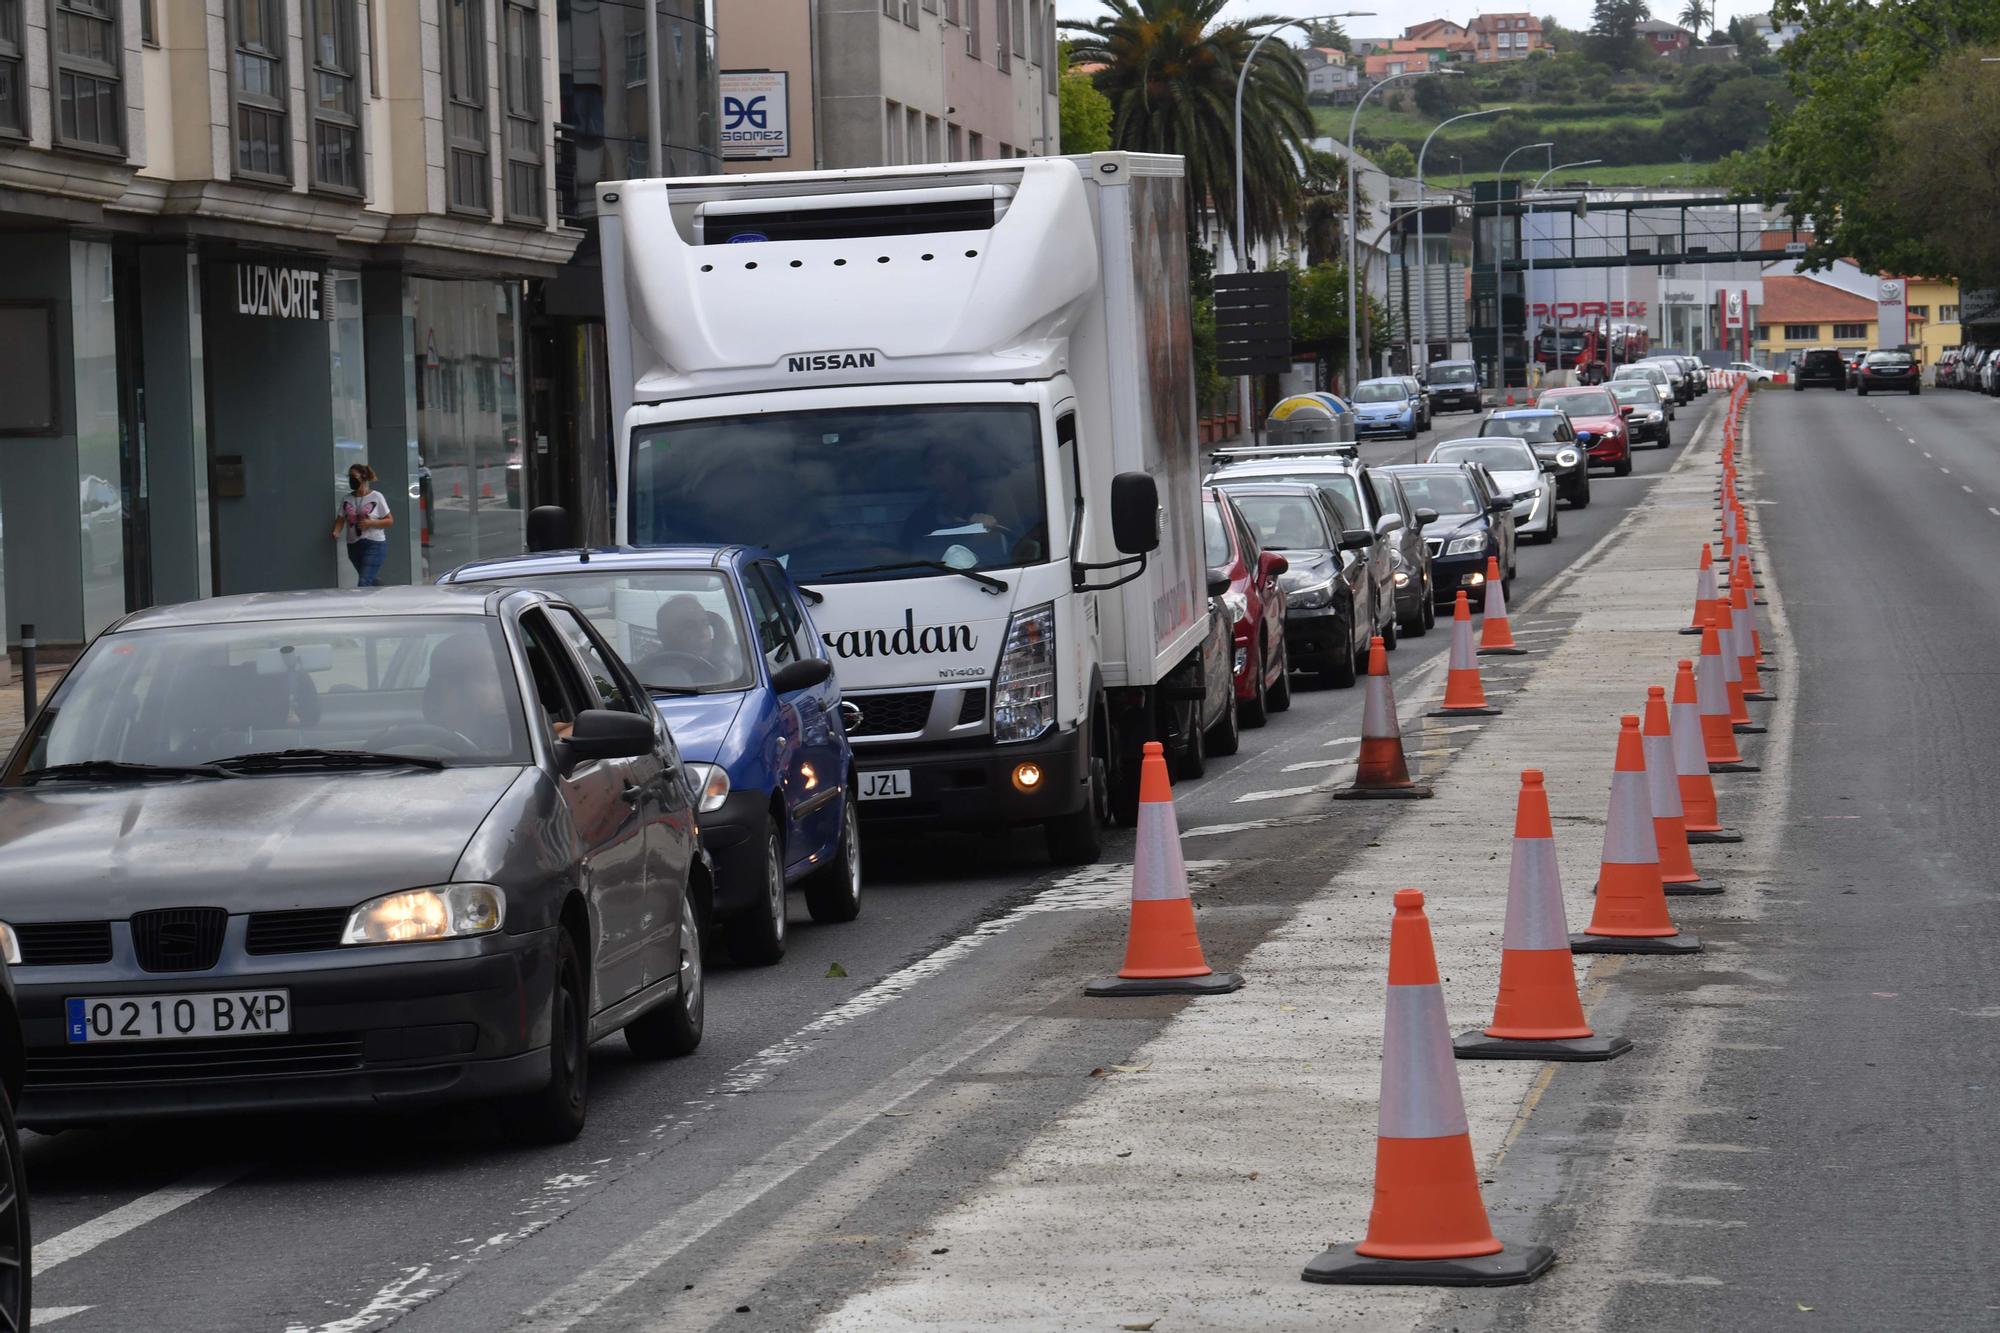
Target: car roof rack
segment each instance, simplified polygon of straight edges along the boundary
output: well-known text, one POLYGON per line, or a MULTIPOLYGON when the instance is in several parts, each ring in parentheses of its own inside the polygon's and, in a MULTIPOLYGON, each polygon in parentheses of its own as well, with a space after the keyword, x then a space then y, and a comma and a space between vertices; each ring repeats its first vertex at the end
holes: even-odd
POLYGON ((1358 446, 1355 442, 1333 441, 1303 444, 1240 446, 1213 450, 1213 458, 1225 461, 1253 461, 1260 458, 1331 456, 1350 459, 1358 457, 1358 446))

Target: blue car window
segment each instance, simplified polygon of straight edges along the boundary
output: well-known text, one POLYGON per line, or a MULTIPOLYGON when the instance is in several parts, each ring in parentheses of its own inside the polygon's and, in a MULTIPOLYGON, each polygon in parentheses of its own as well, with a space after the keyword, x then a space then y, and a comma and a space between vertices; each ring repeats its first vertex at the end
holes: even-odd
POLYGON ((745 591, 749 599, 753 624, 760 648, 769 667, 774 670, 798 658, 799 654, 789 626, 775 596, 761 578, 746 579, 745 591))
POLYGON ((739 604, 722 573, 707 569, 638 569, 595 562, 558 571, 513 574, 480 582, 544 589, 573 604, 647 689, 680 693, 705 693, 741 690, 752 684, 739 604))
POLYGON ((550 615, 557 628, 569 642, 588 674, 604 707, 612 710, 638 714, 642 711, 640 703, 631 696, 605 654, 581 620, 573 611, 563 607, 550 607, 550 615))

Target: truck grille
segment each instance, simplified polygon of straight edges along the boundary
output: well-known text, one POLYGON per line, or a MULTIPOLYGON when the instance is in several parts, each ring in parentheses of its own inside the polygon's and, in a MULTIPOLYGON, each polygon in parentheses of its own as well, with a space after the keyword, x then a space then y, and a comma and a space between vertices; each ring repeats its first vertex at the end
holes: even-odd
POLYGON ((957 724, 962 726, 984 720, 987 709, 987 691, 983 688, 966 691, 962 699, 957 724))
POLYGON ((198 1082, 323 1074, 357 1070, 363 1067, 362 1043, 357 1033, 335 1033, 198 1041, 86 1044, 31 1049, 26 1058, 25 1081, 27 1089, 198 1082))
POLYGON ((113 953, 110 923, 103 921, 79 921, 17 924, 13 927, 20 947, 23 965, 57 966, 98 964, 110 961, 113 953))
POLYGON ((863 696, 851 700, 861 710, 861 724, 849 734, 854 738, 915 733, 923 730, 928 721, 935 691, 924 690, 863 696))
POLYGON ((134 914, 130 921, 136 955, 141 968, 149 972, 176 972, 205 970, 214 966, 219 957, 228 918, 225 909, 204 907, 150 910, 134 914))
POLYGON ((247 925, 246 952, 253 955, 279 954, 323 950, 339 947, 351 911, 346 908, 333 908, 251 914, 247 925))

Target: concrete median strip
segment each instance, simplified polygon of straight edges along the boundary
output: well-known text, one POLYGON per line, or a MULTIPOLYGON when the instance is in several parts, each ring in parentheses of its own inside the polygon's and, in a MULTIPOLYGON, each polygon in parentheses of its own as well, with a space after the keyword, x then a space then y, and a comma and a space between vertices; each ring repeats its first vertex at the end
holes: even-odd
MULTIPOLYGON (((1685 586, 1687 553, 1706 537, 1713 516, 1714 432, 1709 430, 1564 580, 1526 605, 1539 615, 1570 617, 1568 634, 1544 639, 1509 694, 1504 723, 1467 731, 1432 800, 1413 803, 1237 966, 1253 983, 1237 995, 1202 999, 1129 1057, 1145 1075, 1106 1082, 1048 1126, 980 1190, 908 1242, 909 1255, 944 1255, 890 1270, 819 1323, 821 1330, 1102 1328, 1158 1320, 1157 1328, 1414 1327, 1455 1308, 1456 1297, 1418 1288, 1326 1291, 1297 1282, 1298 1257, 1361 1230, 1369 1215, 1391 895, 1401 886, 1421 887, 1428 898, 1452 1027, 1484 1024, 1498 983, 1515 796, 1523 767, 1544 769, 1571 920, 1590 918, 1619 714, 1637 712, 1649 686, 1670 682, 1687 608, 1661 589, 1685 586)), ((1535 1062, 1476 1062, 1459 1069, 1472 1143, 1488 1175, 1543 1076, 1535 1062)), ((1613 968, 1685 966, 1658 960, 1626 960, 1613 968)), ((1430 701, 1406 686, 1406 712, 1430 701)))

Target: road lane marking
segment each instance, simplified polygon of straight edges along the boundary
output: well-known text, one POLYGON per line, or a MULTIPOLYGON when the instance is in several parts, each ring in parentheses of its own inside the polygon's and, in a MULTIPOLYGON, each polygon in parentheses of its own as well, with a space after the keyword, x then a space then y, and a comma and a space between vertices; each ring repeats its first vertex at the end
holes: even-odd
POLYGON ((2000 517, 2000 508, 1988 506, 1988 513, 1996 517, 2000 517))
POLYGON ((1927 460, 1932 459, 1934 457, 1929 451, 1925 451, 1923 455, 1927 460))
POLYGON ((1939 471, 1946 475, 1951 475, 1951 470, 1947 467, 1940 466, 1939 471))
POLYGON ((50 1238, 39 1240, 34 1247, 33 1274, 37 1278, 53 1267, 72 1260, 230 1184, 253 1170, 252 1163, 204 1171, 186 1180, 152 1192, 50 1238))
POLYGON ((31 1322, 33 1326, 39 1327, 85 1312, 95 1307, 87 1305, 78 1306, 34 1307, 31 1322))
POLYGON ((1973 493, 1973 489, 1969 485, 1961 484, 1961 488, 1964 493, 1971 494, 1973 493))

